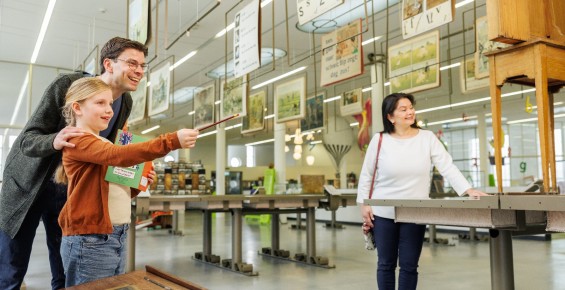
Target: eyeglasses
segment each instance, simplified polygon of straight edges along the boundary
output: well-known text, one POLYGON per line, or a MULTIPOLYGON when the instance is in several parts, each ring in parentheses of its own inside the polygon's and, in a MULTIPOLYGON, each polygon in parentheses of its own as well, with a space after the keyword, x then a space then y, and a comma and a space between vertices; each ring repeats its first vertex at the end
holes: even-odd
POLYGON ((148 64, 140 64, 136 61, 132 60, 125 60, 116 58, 115 60, 123 61, 127 63, 130 69, 134 71, 136 70, 138 66, 142 68, 143 71, 147 71, 148 67, 148 64))

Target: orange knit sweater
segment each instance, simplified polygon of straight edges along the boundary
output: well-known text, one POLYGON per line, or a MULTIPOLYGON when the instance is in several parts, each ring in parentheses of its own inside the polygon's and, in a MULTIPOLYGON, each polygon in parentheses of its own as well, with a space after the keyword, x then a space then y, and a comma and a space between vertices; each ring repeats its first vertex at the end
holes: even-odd
MULTIPOLYGON (((149 141, 121 146, 106 142, 91 134, 86 134, 79 137, 71 138, 69 142, 75 144, 74 148, 64 148, 62 162, 69 181, 68 187, 67 200, 59 216, 58 221, 64 236, 87 234, 111 234, 113 229, 110 219, 108 207, 108 199, 109 183, 104 179, 108 166, 128 167, 164 156, 170 151, 181 148, 176 132, 162 135, 149 141)), ((132 189, 132 198, 139 194, 137 190, 132 189)))

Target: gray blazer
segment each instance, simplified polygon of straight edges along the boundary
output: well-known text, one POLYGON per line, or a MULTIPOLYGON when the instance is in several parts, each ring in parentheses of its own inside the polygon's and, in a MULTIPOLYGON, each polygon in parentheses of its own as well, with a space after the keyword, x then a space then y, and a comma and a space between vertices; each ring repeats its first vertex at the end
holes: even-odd
MULTIPOLYGON (((66 126, 65 121, 61 113, 61 109, 64 105, 66 93, 72 82, 86 75, 81 72, 58 76, 47 88, 37 108, 24 128, 15 141, 7 157, 3 174, 3 182, 0 194, 0 229, 13 238, 18 232, 27 213, 45 184, 51 179, 62 158, 61 152, 53 148, 53 141, 58 132, 66 126)), ((114 126, 108 137, 113 142, 117 134, 117 130, 122 128, 126 122, 132 108, 132 97, 127 93, 122 96, 122 106, 114 126)))

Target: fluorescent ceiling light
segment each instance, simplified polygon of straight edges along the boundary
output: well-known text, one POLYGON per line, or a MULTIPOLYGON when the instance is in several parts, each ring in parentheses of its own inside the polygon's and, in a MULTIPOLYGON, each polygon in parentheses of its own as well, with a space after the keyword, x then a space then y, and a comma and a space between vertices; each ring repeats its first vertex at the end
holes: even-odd
POLYGON ((385 88, 386 86, 390 86, 390 82, 385 82, 384 84, 385 88))
POLYGON ((350 127, 352 127, 359 126, 359 122, 353 122, 355 123, 350 123, 350 127))
MULTIPOLYGON (((492 99, 489 97, 484 97, 486 98, 482 98, 468 101, 451 104, 435 107, 416 111, 417 114, 422 113, 439 110, 443 109, 456 107, 484 101, 489 101, 492 99)), ((501 98, 526 93, 535 91, 535 88, 531 88, 533 89, 530 89, 514 92, 503 94, 502 93, 501 98)))
POLYGON ((214 103, 216 105, 217 105, 221 103, 221 100, 219 100, 214 103))
POLYGON ((459 62, 449 65, 441 67, 440 66, 440 71, 446 70, 452 68, 458 67, 462 64, 459 62))
POLYGON ((252 87, 252 90, 254 90, 269 84, 281 79, 282 79, 294 74, 303 70, 306 69, 306 66, 302 66, 304 67, 301 67, 271 79, 259 84, 252 87))
POLYGON ((215 131, 206 132, 208 133, 199 134, 197 138, 200 138, 215 134, 217 133, 217 130, 213 130, 215 131))
POLYGON ((318 141, 314 141, 310 142, 311 145, 320 144, 322 143, 322 140, 316 140, 318 141))
POLYGON ((326 103, 341 99, 341 95, 340 95, 330 98, 324 100, 323 102, 326 103))
POLYGON ((455 4, 455 8, 458 8, 471 3, 475 1, 473 0, 464 0, 460 2, 455 4))
POLYGON ((474 116, 466 116, 467 120, 464 120, 463 117, 461 117, 450 119, 439 121, 427 123, 427 126, 439 125, 442 124, 455 122, 460 121, 465 121, 478 118, 477 117, 476 115, 474 116))
POLYGON ((14 125, 24 97, 29 81, 29 69, 26 73, 23 84, 21 86, 17 101, 10 123, 10 125, 14 125))
POLYGON ((372 87, 366 87, 368 88, 363 88, 362 91, 363 92, 371 91, 372 89, 372 87))
POLYGON ((192 115, 195 114, 195 111, 192 111, 188 113, 188 115, 192 115))
POLYGON ((233 22, 231 23, 227 26, 227 27, 223 29, 215 35, 215 38, 219 38, 221 37, 231 30, 235 27, 235 23, 233 22))
POLYGON ((30 62, 33 64, 36 62, 38 55, 40 49, 45 36, 46 31, 49 24, 56 1, 57 0, 50 0, 41 26, 39 35, 36 41, 35 48, 34 48, 30 62))
POLYGON ((172 66, 171 66, 169 70, 172 71, 182 64, 183 63, 195 55, 198 51, 196 50, 190 52, 178 61, 172 66))
MULTIPOLYGON (((561 105, 564 103, 562 102, 556 102, 552 104, 555 106, 561 105)), ((532 109, 537 109, 537 104, 536 106, 532 106, 532 109)))
POLYGON ((274 118, 275 115, 273 114, 269 115, 268 115, 263 118, 265 119, 269 119, 274 118))
POLYGON ((267 143, 274 142, 274 139, 266 139, 268 140, 256 141, 258 142, 248 143, 244 145, 246 146, 251 146, 267 143))
MULTIPOLYGON (((539 119, 536 116, 535 118, 519 119, 521 120, 508 121, 507 124, 514 124, 527 122, 536 121, 539 119)), ((559 115, 554 115, 554 119, 559 118, 565 117, 565 114, 557 114, 559 115)))
POLYGON ((141 134, 143 134, 141 135, 146 134, 159 128, 160 128, 160 125, 156 125, 156 126, 150 128, 142 131, 141 134))
POLYGON ((376 41, 381 38, 382 38, 382 36, 379 36, 363 41, 362 44, 364 46, 371 43, 376 41))

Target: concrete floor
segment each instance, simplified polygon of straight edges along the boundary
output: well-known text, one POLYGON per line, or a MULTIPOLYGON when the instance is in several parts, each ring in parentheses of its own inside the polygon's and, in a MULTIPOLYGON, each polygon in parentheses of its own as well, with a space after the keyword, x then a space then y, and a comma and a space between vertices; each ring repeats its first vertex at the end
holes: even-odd
MULTIPOLYGON (((211 289, 376 289, 375 273, 376 265, 376 253, 365 250, 359 226, 349 225, 340 230, 326 229, 323 223, 316 223, 317 255, 329 257, 330 264, 336 265, 335 269, 325 269, 261 256, 256 253, 262 247, 270 247, 270 225, 243 224, 243 249, 242 254, 244 262, 252 263, 259 276, 249 277, 191 260, 194 253, 202 250, 202 220, 200 212, 186 212, 185 228, 182 236, 170 235, 168 230, 137 230, 136 268, 141 269, 146 265, 151 265, 211 289)), ((437 237, 449 238, 455 242, 454 246, 425 244, 420 262, 420 277, 418 289, 454 289, 463 290, 490 289, 490 267, 488 242, 458 240, 455 234, 441 234, 437 237)), ((551 241, 513 239, 515 281, 516 289, 565 289, 565 239, 555 238, 551 241)), ((28 273, 25 280, 28 290, 49 289, 50 278, 44 229, 40 224, 35 242, 28 273)), ((231 250, 231 222, 229 216, 217 216, 213 221, 213 253, 224 259, 229 257, 231 250)), ((306 232, 289 229, 294 220, 289 220, 289 224, 281 225, 281 249, 289 250, 291 254, 306 251, 306 232)))

